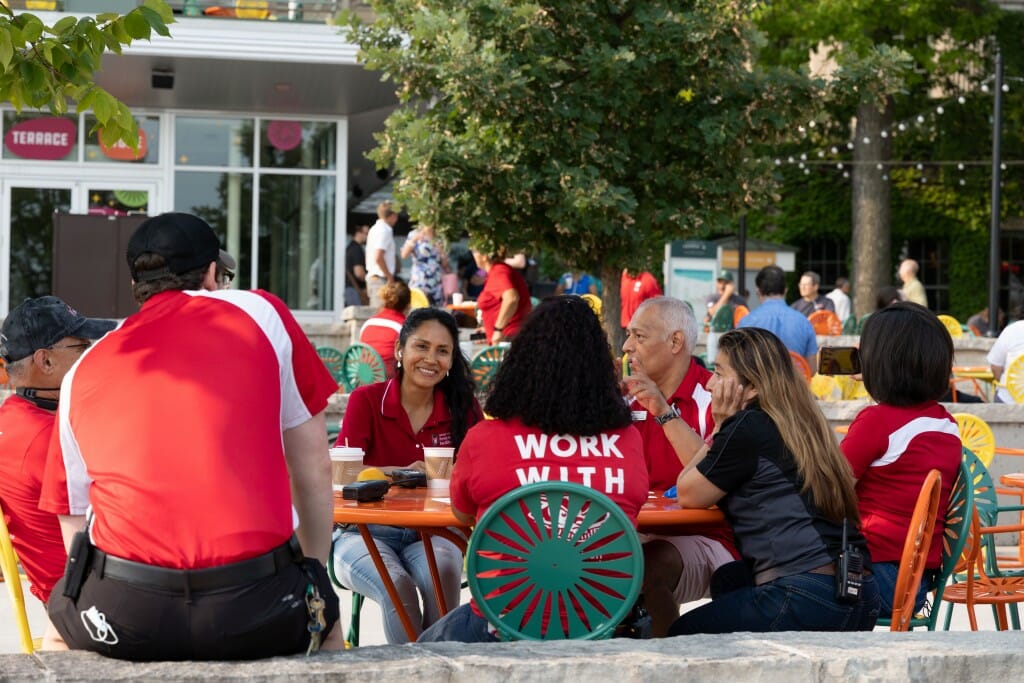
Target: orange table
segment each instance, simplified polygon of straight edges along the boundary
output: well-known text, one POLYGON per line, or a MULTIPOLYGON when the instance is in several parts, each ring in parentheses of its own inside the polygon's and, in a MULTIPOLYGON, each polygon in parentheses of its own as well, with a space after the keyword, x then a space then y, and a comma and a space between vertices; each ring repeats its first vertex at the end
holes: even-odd
MULTIPOLYGON (((418 531, 423 541, 441 615, 447 612, 431 541, 431 536, 439 536, 452 542, 465 553, 467 542, 457 531, 462 531, 468 538, 470 530, 459 522, 452 513, 447 491, 422 488, 408 489, 393 487, 382 500, 366 503, 344 500, 339 492, 334 495, 334 523, 356 525, 365 542, 378 572, 411 641, 415 640, 416 632, 366 525, 381 524, 404 527, 418 531)), ((725 520, 719 509, 684 509, 679 507, 675 499, 664 498, 659 492, 651 494, 638 515, 638 530, 642 532, 667 534, 685 532, 687 527, 697 527, 725 520)))

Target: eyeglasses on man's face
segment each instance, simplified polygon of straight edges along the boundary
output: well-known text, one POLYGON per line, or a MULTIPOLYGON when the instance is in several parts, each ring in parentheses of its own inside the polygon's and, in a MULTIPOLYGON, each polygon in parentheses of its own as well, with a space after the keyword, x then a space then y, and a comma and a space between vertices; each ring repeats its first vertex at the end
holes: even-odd
POLYGON ((221 287, 228 287, 231 283, 235 277, 235 273, 228 271, 220 271, 217 276, 217 280, 221 287))
POLYGON ((52 345, 46 348, 53 350, 60 349, 79 349, 84 350, 88 348, 92 345, 92 341, 88 341, 63 345, 52 345))

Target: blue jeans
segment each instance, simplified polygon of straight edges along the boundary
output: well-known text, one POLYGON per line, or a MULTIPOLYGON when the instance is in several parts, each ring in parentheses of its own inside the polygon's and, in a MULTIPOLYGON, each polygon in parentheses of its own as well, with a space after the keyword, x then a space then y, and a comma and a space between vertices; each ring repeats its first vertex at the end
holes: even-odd
MULTIPOLYGON (((414 628, 419 632, 439 619, 439 611, 423 543, 417 531, 393 526, 369 525, 370 531, 414 628), (419 602, 422 594, 422 610, 419 602)), ((334 545, 335 572, 339 581, 348 588, 367 597, 381 605, 386 639, 391 644, 408 642, 408 637, 374 564, 367 547, 356 528, 344 530, 334 545)), ((435 536, 431 539, 447 607, 452 608, 459 603, 463 562, 461 551, 449 541, 435 536)))
POLYGON ((877 586, 872 575, 864 576, 861 599, 856 603, 850 604, 837 602, 834 598, 834 576, 807 572, 782 578, 759 586, 748 586, 722 594, 709 603, 682 615, 669 629, 669 636, 702 633, 793 631, 852 631, 873 629, 879 612, 879 600, 877 586))
POLYGON ((468 643, 483 642, 497 642, 499 638, 491 631, 487 620, 476 615, 469 604, 464 604, 451 611, 444 617, 425 630, 416 642, 443 642, 447 641, 468 643))
MULTIPOLYGON (((896 562, 873 562, 872 566, 878 588, 880 603, 879 618, 891 618, 895 588, 899 566, 896 562)), ((925 569, 916 595, 914 613, 918 613, 923 609, 929 593, 934 586, 938 570, 929 570, 925 569)))

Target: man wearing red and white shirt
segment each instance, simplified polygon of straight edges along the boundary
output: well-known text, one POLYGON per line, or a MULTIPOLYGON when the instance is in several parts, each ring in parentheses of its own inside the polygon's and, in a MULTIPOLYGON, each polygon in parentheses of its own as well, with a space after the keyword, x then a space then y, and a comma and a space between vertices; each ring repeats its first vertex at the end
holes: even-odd
POLYGON ((323 411, 336 385, 283 302, 268 293, 217 289, 215 273, 220 244, 209 225, 193 215, 174 213, 148 219, 129 240, 127 258, 140 311, 87 351, 64 380, 58 418, 59 439, 51 445, 40 507, 59 514, 69 549, 69 570, 50 596, 49 617, 68 646, 126 659, 247 659, 297 653, 313 645, 307 626, 320 620, 326 648, 344 646, 336 624, 339 606, 323 565, 330 547, 333 501, 323 411), (73 533, 88 526, 88 536, 73 533))
MULTIPOLYGON (((692 357, 697 335, 697 322, 691 309, 682 301, 669 297, 654 297, 641 303, 629 323, 623 351, 629 354, 629 374, 622 382, 633 401, 634 424, 641 433, 652 490, 661 491, 674 486, 679 474, 715 430, 711 410, 711 393, 705 386, 712 375, 692 357)), ((677 536, 647 535, 644 545, 645 569, 643 590, 655 637, 664 636, 679 613, 678 605, 707 596, 712 573, 721 565, 738 558, 729 527, 724 522, 677 536)))
POLYGON ((0 407, 0 499, 14 548, 30 583, 30 591, 43 603, 47 602, 53 586, 63 575, 67 557, 57 516, 38 508, 48 448, 53 430, 62 379, 88 346, 115 327, 114 321, 94 320, 82 316, 60 299, 52 295, 26 300, 7 315, 2 328, 2 353, 11 384, 15 386, 15 394, 7 398, 0 407))

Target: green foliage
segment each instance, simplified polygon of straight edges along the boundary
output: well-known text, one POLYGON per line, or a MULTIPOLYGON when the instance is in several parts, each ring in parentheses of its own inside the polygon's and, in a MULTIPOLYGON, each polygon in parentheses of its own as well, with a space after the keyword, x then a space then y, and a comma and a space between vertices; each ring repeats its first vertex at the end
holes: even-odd
POLYGON ((809 100, 809 82, 794 71, 756 68, 757 39, 749 22, 754 0, 608 0, 604 2, 505 0, 390 0, 373 3, 378 20, 370 26, 348 17, 349 39, 359 45, 363 61, 395 84, 403 106, 389 118, 371 157, 380 167, 394 167, 401 175, 395 192, 413 217, 433 224, 449 238, 466 229, 483 248, 501 245, 517 250, 550 251, 590 272, 612 272, 660 258, 664 242, 728 224, 738 214, 769 198, 773 181, 764 163, 763 146, 776 141, 809 100))
POLYGON ((138 139, 135 121, 127 107, 93 82, 93 74, 100 69, 103 54, 108 51, 118 54, 134 40, 149 39, 153 33, 169 37, 167 25, 174 22, 172 11, 163 0, 145 0, 144 4, 121 16, 109 13, 79 18, 67 15, 49 27, 36 16, 26 12, 16 13, 0 2, 0 101, 10 102, 15 108, 46 109, 56 115, 67 114, 69 102, 75 103, 76 114, 91 109, 96 117, 102 141, 110 146, 120 139, 135 147, 138 139))

